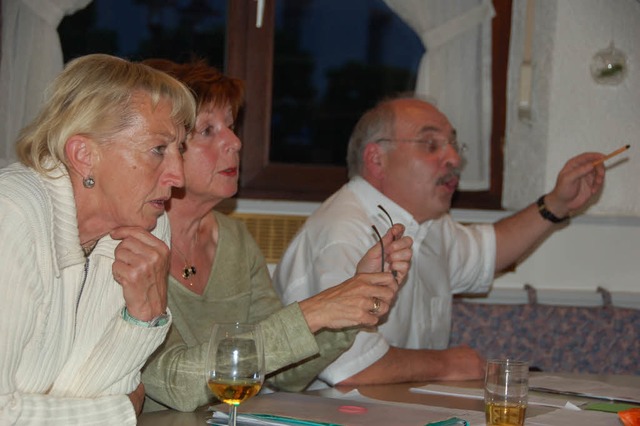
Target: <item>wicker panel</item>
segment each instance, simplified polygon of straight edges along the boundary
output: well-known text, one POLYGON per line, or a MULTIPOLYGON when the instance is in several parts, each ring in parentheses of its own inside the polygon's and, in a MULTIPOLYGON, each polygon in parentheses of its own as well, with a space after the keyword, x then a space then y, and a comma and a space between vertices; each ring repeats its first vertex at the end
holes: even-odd
POLYGON ((250 232, 257 242, 268 263, 277 263, 293 238, 306 220, 307 216, 277 215, 245 213, 230 212, 229 216, 244 222, 250 232))

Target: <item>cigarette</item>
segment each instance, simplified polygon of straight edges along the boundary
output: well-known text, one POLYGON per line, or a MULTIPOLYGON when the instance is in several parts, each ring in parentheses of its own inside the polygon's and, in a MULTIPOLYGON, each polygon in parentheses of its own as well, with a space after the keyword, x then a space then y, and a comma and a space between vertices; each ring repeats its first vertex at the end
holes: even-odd
POLYGON ((610 153, 602 158, 598 160, 593 162, 592 164, 594 167, 617 155, 618 155, 623 152, 630 148, 630 145, 628 144, 610 153))

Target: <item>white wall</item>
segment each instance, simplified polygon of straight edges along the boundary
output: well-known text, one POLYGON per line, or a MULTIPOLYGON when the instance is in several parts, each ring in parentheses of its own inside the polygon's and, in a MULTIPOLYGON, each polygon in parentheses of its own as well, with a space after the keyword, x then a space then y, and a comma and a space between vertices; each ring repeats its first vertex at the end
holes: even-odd
MULTIPOLYGON (((534 13, 532 104, 530 119, 521 119, 518 114, 520 70, 523 54, 526 0, 516 0, 514 4, 508 86, 508 107, 506 136, 503 211, 485 211, 463 210, 452 212, 457 219, 465 221, 492 222, 529 204, 553 187, 557 173, 567 159, 580 152, 591 150, 608 152, 628 143, 633 147, 623 155, 629 160, 608 170, 606 185, 601 199, 582 216, 573 219, 569 226, 555 233, 515 270, 496 279, 490 300, 524 302, 527 296, 521 289, 526 282, 538 289, 539 302, 593 305, 602 302, 596 290, 600 285, 612 293, 614 305, 640 307, 640 142, 640 0, 536 0, 534 13), (608 45, 613 38, 615 46, 626 53, 629 69, 626 80, 620 86, 600 86, 591 79, 589 65, 594 54, 608 45)), ((319 204, 239 200, 238 210, 299 214, 310 214, 319 204)))
POLYGON ((535 4, 532 61, 533 71, 531 120, 518 117, 520 70, 525 44, 524 29, 526 0, 514 1, 509 71, 504 190, 503 204, 505 208, 520 209, 541 194, 553 187, 557 173, 567 159, 583 151, 609 152, 627 143, 633 147, 622 156, 628 160, 609 170, 605 189, 599 202, 588 211, 588 215, 625 216, 640 216, 640 187, 636 183, 640 175, 640 75, 640 2, 636 0, 536 0, 535 4), (617 86, 598 85, 591 79, 590 64, 595 53, 609 46, 611 41, 627 55, 628 73, 626 80, 617 86))
POLYGON ((511 211, 522 208, 553 187, 558 172, 568 158, 582 151, 609 152, 627 143, 633 147, 624 154, 621 162, 610 160, 604 191, 600 199, 570 226, 553 235, 515 271, 496 280, 495 288, 519 288, 524 283, 530 283, 537 288, 559 288, 577 291, 593 292, 598 285, 612 291, 620 303, 640 299, 640 148, 638 137, 640 132, 640 2, 635 0, 539 0, 535 2, 532 60, 533 71, 531 112, 530 119, 518 115, 520 74, 525 42, 526 0, 514 1, 508 87, 508 99, 503 206, 511 211), (627 55, 628 75, 619 86, 598 85, 591 77, 590 66, 593 56, 600 50, 608 47, 611 41, 627 55))

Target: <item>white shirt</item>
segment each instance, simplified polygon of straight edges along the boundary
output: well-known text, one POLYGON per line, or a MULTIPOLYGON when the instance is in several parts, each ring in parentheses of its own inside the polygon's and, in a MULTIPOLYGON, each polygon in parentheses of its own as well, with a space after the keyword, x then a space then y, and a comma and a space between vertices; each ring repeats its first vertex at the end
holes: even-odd
POLYGON ((382 357, 390 346, 411 349, 443 349, 448 346, 451 323, 452 294, 466 292, 487 292, 493 280, 496 250, 493 226, 489 224, 466 226, 457 223, 448 215, 420 224, 406 211, 381 193, 360 177, 356 177, 325 201, 308 219, 283 256, 274 273, 274 284, 285 304, 306 299, 353 276, 356 265, 366 251, 378 241, 371 225, 375 225, 382 235, 391 225, 387 217, 376 205, 382 205, 389 213, 395 223, 403 223, 406 228, 405 234, 413 238, 413 256, 410 271, 387 318, 377 327, 358 333, 353 346, 322 372, 318 378, 332 385, 358 373, 382 357))

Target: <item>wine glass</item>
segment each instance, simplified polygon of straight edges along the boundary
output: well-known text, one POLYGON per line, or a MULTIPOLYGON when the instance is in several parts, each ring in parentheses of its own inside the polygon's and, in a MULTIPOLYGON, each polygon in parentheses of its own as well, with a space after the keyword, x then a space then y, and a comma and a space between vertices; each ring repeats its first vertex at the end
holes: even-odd
POLYGON ((210 339, 208 352, 205 365, 205 374, 208 387, 217 399, 230 405, 228 426, 236 426, 237 407, 239 404, 257 394, 261 388, 264 380, 264 351, 261 331, 259 325, 251 324, 232 323, 228 324, 219 323, 214 325, 210 339))

